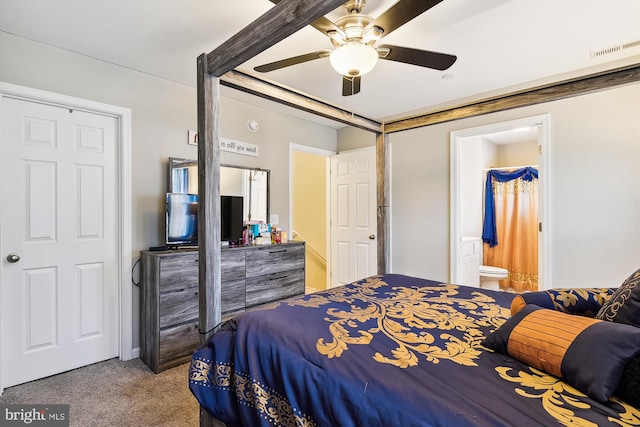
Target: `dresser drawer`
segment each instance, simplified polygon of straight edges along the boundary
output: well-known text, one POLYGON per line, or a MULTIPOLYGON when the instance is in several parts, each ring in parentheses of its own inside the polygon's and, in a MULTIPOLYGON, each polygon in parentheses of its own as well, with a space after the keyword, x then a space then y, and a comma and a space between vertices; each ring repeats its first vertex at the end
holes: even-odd
POLYGON ((246 278, 271 274, 291 270, 304 269, 305 265, 305 248, 302 243, 301 245, 285 245, 281 246, 277 245, 262 248, 251 253, 246 262, 246 278))
POLYGON ((240 280, 228 281, 223 281, 221 284, 221 305, 222 309, 221 313, 223 316, 232 313, 244 310, 245 308, 245 280, 244 278, 240 280))
POLYGON ((168 366, 162 366, 171 363, 172 367, 179 363, 181 358, 188 359, 199 344, 200 335, 197 329, 197 321, 193 321, 185 324, 165 329, 160 331, 159 344, 159 360, 160 370, 164 369, 168 366))
POLYGON ((198 285, 198 251, 181 253, 171 256, 161 257, 159 271, 160 282, 160 292, 171 291, 193 287, 198 285))
POLYGON ((305 273, 303 268, 291 271, 274 273, 246 280, 246 306, 249 307, 293 296, 303 294, 305 290, 305 273))
POLYGON ((222 251, 221 256, 221 278, 223 282, 230 280, 245 279, 245 253, 243 250, 231 249, 222 251))
POLYGON ((160 311, 161 315, 159 320, 160 328, 164 328, 178 324, 193 319, 197 322, 199 310, 198 286, 172 292, 165 292, 160 295, 160 311))

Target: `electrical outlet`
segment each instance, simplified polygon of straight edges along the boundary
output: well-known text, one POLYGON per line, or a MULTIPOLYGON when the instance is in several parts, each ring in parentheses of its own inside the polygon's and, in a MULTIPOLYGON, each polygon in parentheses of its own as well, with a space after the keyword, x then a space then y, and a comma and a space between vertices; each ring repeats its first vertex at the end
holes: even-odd
POLYGON ((279 225, 279 215, 277 214, 271 214, 270 217, 270 224, 273 225, 279 225))
POLYGON ((198 136, 197 131, 193 130, 188 130, 188 144, 193 145, 198 145, 198 136))

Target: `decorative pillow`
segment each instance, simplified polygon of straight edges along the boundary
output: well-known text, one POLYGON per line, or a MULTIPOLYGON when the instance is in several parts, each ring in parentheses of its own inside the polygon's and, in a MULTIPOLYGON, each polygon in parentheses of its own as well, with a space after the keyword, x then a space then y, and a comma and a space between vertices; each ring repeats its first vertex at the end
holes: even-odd
POLYGON ((614 395, 629 404, 637 408, 640 408, 640 358, 636 358, 627 365, 622 375, 619 386, 614 395))
POLYGON ((617 388, 626 365, 640 353, 640 328, 573 315, 547 309, 534 305, 527 305, 483 341, 483 345, 498 352, 507 354, 531 366, 545 371, 558 377, 563 377, 566 382, 597 400, 603 402, 609 398, 617 388))
POLYGON ((597 319, 605 320, 618 323, 623 323, 640 327, 640 285, 640 268, 626 279, 623 283, 614 293, 608 301, 604 303, 600 310, 596 315, 597 319))
POLYGON ((511 314, 514 315, 527 304, 534 304, 541 307, 572 314, 590 317, 594 317, 598 312, 603 304, 609 299, 616 289, 610 288, 570 288, 566 289, 552 289, 544 291, 531 292, 517 295, 513 300, 511 306, 511 314))

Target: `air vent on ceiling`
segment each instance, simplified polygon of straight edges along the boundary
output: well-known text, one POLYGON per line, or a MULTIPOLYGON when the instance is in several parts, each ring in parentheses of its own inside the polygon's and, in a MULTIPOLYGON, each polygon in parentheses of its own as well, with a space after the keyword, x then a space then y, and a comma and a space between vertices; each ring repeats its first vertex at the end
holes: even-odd
POLYGON ((595 51, 590 51, 590 58, 595 58, 612 53, 635 47, 640 45, 640 40, 636 40, 624 43, 623 43, 595 51))

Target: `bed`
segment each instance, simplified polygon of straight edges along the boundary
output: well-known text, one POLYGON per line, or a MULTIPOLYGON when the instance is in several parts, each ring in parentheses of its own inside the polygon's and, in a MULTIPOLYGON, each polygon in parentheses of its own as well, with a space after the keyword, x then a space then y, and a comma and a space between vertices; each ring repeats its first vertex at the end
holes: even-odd
MULTIPOLYGON (((512 307, 546 307, 564 315, 587 318, 594 315, 613 293, 612 289, 560 290, 552 294, 532 293, 525 296, 448 284, 403 275, 387 274, 368 278, 331 290, 283 301, 233 318, 210 340, 194 353, 190 369, 190 387, 203 409, 229 426, 413 426, 640 425, 640 410, 615 396, 600 402, 557 377, 485 346, 487 337, 494 336, 512 319, 512 307)), ((635 334, 632 339, 619 341, 640 342, 635 334)), ((623 369, 632 357, 627 354, 623 369)), ((638 350, 630 350, 634 358, 638 350)))
MULTIPOLYGON (((637 64, 514 92, 416 116, 380 122, 234 68, 341 5, 345 0, 282 0, 246 28, 209 53, 198 57, 198 145, 200 238, 199 245, 200 328, 206 343, 195 352, 190 370, 190 387, 201 405, 201 425, 209 425, 213 417, 231 426, 440 425, 640 425, 639 405, 632 406, 615 395, 601 402, 570 384, 503 353, 482 344, 512 320, 510 308, 517 295, 467 288, 398 275, 375 276, 338 289, 282 302, 266 309, 237 316, 207 341, 207 336, 221 324, 219 210, 220 85, 225 86, 343 123, 375 134, 377 158, 377 253, 379 274, 390 271, 389 135, 393 133, 564 98, 638 81, 637 64)), ((583 291, 561 291, 547 304, 563 313, 582 299, 602 305, 604 297, 614 299, 610 291, 583 291)), ((567 315, 599 314, 600 308, 589 305, 588 310, 567 315)), ((636 368, 640 379, 640 361, 636 368)), ((593 349, 607 348, 596 344, 593 349)))

